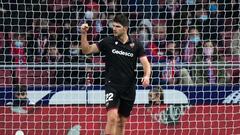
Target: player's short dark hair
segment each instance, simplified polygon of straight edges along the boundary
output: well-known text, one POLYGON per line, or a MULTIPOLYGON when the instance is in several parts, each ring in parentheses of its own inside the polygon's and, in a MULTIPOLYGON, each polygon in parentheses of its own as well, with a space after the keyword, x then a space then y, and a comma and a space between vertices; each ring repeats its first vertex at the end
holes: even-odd
POLYGON ((129 21, 127 17, 123 14, 116 14, 113 20, 113 22, 120 23, 123 27, 124 25, 124 27, 129 25, 129 21))

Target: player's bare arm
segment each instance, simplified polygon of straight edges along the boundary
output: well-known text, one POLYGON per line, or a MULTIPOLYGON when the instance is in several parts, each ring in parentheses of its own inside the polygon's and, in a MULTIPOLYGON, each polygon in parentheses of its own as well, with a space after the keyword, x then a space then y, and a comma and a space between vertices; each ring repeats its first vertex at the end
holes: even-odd
POLYGON ((140 58, 140 61, 143 66, 144 74, 144 75, 141 82, 142 82, 143 87, 147 87, 148 86, 150 82, 151 68, 150 64, 146 56, 144 56, 140 58))
POLYGON ((85 23, 81 25, 81 43, 82 51, 84 54, 88 54, 95 53, 99 52, 98 48, 96 44, 93 44, 89 45, 89 43, 87 39, 87 33, 89 29, 89 27, 87 23, 85 23))

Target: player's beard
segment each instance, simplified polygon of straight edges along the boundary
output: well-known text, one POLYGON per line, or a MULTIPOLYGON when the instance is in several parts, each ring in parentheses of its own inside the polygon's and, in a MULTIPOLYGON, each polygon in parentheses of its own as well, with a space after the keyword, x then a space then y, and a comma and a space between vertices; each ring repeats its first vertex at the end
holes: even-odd
POLYGON ((115 32, 114 34, 113 32, 114 38, 115 36, 118 40, 119 39, 126 33, 122 32, 118 32, 120 33, 115 32))

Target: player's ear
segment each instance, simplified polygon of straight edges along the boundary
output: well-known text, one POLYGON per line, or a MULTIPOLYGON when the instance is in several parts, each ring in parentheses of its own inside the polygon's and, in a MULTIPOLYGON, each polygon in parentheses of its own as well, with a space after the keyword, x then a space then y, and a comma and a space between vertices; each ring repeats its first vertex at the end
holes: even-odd
POLYGON ((125 31, 128 31, 128 26, 125 26, 123 27, 125 31))

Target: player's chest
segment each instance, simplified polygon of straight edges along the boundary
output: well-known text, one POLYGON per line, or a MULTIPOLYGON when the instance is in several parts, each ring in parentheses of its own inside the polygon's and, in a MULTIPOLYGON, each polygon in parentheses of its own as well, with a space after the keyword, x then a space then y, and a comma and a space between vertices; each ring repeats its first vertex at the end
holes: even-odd
POLYGON ((107 51, 107 54, 113 57, 121 57, 134 58, 136 54, 136 47, 131 44, 133 44, 135 43, 123 44, 117 42, 113 42, 115 43, 109 44, 107 51))

